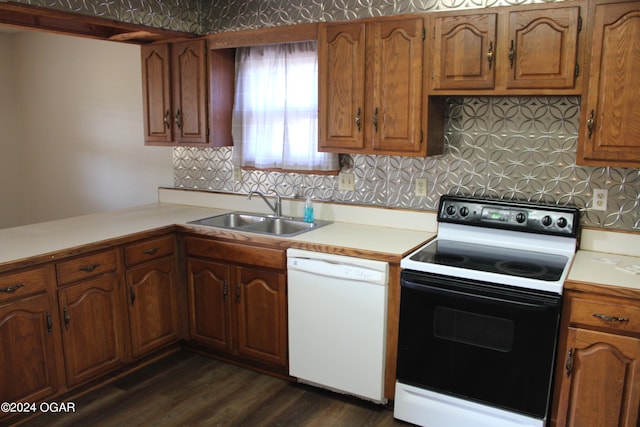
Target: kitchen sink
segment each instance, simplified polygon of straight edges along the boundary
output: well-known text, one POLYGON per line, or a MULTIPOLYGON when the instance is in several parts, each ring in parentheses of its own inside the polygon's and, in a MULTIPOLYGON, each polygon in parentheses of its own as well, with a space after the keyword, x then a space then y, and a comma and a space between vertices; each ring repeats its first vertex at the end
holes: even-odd
POLYGON ((265 221, 268 216, 246 213, 233 212, 190 222, 193 223, 214 227, 229 228, 237 228, 265 221))
POLYGON ((255 233, 288 237, 297 235, 320 227, 332 223, 329 221, 316 220, 312 223, 305 222, 300 219, 285 217, 280 217, 264 214, 259 214, 240 212, 232 212, 189 222, 191 224, 201 225, 210 227, 230 229, 255 233))

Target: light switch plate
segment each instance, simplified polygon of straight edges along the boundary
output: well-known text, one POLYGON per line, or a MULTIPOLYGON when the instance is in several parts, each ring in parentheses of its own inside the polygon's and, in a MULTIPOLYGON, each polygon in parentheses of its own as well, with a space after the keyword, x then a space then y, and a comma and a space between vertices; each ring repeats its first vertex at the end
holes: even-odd
POLYGON ((351 173, 343 172, 339 174, 339 190, 342 191, 354 191, 355 183, 355 177, 353 173, 351 173))
POLYGON ((426 178, 416 178, 415 181, 415 196, 418 197, 426 197, 427 195, 427 188, 428 182, 426 178))
POLYGON ((239 182, 243 181, 242 180, 242 170, 240 166, 233 165, 233 177, 234 181, 239 182))

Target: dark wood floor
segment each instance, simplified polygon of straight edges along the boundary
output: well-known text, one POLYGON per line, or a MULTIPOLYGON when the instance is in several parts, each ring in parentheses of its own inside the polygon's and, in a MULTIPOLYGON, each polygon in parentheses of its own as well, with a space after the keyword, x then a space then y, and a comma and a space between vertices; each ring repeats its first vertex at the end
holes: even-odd
POLYGON ((290 382, 241 368, 186 351, 182 351, 104 387, 75 399, 76 414, 44 414, 23 424, 28 427, 43 426, 52 427, 74 426, 252 426, 342 426, 347 427, 370 426, 411 426, 406 423, 393 419, 392 411, 382 406, 308 386, 290 382))

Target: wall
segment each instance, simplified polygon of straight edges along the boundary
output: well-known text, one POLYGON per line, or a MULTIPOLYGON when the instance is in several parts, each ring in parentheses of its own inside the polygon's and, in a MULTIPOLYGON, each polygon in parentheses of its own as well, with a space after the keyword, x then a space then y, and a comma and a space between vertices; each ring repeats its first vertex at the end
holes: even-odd
POLYGON ((14 82, 16 77, 14 50, 14 35, 0 33, 0 84, 0 148, 1 152, 0 159, 0 227, 5 226, 20 224, 24 213, 24 201, 21 196, 23 192, 23 181, 21 177, 21 168, 18 159, 22 158, 19 134, 17 105, 17 94, 14 82))
MULTIPOLYGON (((284 195, 292 196, 298 187, 318 199, 396 207, 434 210, 441 194, 453 192, 509 198, 515 197, 561 204, 571 203, 583 208, 583 225, 640 231, 640 169, 582 167, 574 164, 579 111, 578 98, 553 97, 545 98, 523 97, 518 98, 469 98, 449 100, 445 155, 425 159, 381 156, 353 156, 356 178, 356 192, 338 192, 336 177, 244 171, 242 183, 232 181, 231 149, 197 149, 177 148, 173 150, 174 186, 245 193, 257 186, 264 191, 276 186, 284 195), (596 187, 609 189, 609 206, 606 212, 590 211, 591 194, 596 187), (429 179, 429 197, 419 198, 412 195, 412 182, 417 175, 429 179)), ((290 25, 312 22, 333 21, 408 13, 440 11, 544 2, 539 0, 301 0, 294 2, 287 0, 174 0, 167 2, 134 0, 124 3, 71 0, 18 0, 18 2, 179 30, 205 33, 290 25)))
MULTIPOLYGON (((640 169, 577 166, 575 157, 579 122, 579 97, 474 97, 448 99, 445 154, 437 157, 421 158, 353 155, 356 189, 352 192, 339 192, 336 177, 316 176, 270 172, 244 171, 241 184, 232 180, 231 149, 174 149, 175 186, 245 193, 255 188, 267 191, 275 187, 282 195, 293 196, 298 187, 316 199, 382 206, 434 210, 441 194, 453 193, 518 199, 561 204, 573 204, 583 209, 583 225, 629 230, 640 230, 640 169), (609 191, 608 208, 605 212, 590 210, 593 189, 604 188, 609 191), (426 177, 430 185, 428 197, 416 197, 412 191, 415 177, 426 177)), ((506 5, 522 1, 456 1, 428 0, 411 2, 372 0, 351 0, 303 1, 285 8, 278 2, 236 0, 229 2, 211 2, 203 9, 205 26, 211 32, 275 26, 318 21, 333 21, 395 14, 506 5)))
POLYGON ((30 223, 143 204, 157 201, 157 187, 172 184, 172 156, 170 148, 143 146, 141 69, 139 46, 35 32, 25 32, 14 36, 15 81, 2 81, 2 86, 15 86, 17 104, 13 107, 18 114, 18 135, 10 139, 3 134, 0 143, 4 158, 5 150, 14 150, 13 166, 16 171, 10 182, 20 189, 19 194, 2 191, 2 212, 0 216, 0 227, 16 225, 15 218, 4 214, 4 206, 22 205, 21 224, 30 223), (15 147, 22 147, 16 154, 15 147))

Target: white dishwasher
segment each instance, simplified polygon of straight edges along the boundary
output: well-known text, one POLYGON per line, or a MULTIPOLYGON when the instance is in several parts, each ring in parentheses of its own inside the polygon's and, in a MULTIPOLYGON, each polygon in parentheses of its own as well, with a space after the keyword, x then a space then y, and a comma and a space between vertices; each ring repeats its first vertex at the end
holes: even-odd
POLYGON ((384 262, 294 249, 288 249, 288 301, 289 373, 300 381, 381 403, 385 402, 384 389, 388 272, 388 264, 384 262))

